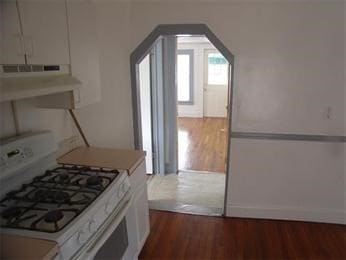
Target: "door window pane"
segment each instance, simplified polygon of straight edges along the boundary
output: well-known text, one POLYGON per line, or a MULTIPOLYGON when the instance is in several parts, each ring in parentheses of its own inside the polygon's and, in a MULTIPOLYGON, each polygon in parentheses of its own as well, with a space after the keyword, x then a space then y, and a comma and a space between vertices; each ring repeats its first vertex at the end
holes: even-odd
POLYGON ((177 90, 178 102, 188 102, 192 101, 191 98, 191 92, 190 88, 192 87, 191 84, 191 73, 190 69, 191 63, 190 65, 191 60, 189 54, 178 54, 177 57, 177 90))
POLYGON ((219 53, 209 53, 208 56, 208 85, 227 85, 228 81, 228 63, 226 59, 219 53))

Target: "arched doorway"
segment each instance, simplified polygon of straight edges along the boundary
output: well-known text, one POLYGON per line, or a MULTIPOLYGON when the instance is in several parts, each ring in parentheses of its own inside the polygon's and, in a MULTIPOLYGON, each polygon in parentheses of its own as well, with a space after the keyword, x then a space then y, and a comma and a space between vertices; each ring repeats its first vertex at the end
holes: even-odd
POLYGON ((229 73, 228 80, 228 101, 227 105, 228 109, 228 122, 227 131, 228 133, 226 155, 226 178, 224 206, 223 212, 226 212, 227 187, 229 171, 229 162, 230 140, 229 135, 231 132, 231 118, 232 114, 230 110, 232 107, 232 103, 234 64, 234 56, 216 36, 205 24, 170 24, 168 25, 159 25, 144 39, 132 53, 130 58, 131 74, 132 99, 133 111, 134 142, 136 149, 142 149, 142 136, 141 107, 139 81, 139 65, 147 56, 153 48, 153 47, 161 38, 169 36, 186 35, 200 35, 204 36, 212 43, 228 62, 229 66, 228 69, 229 73))

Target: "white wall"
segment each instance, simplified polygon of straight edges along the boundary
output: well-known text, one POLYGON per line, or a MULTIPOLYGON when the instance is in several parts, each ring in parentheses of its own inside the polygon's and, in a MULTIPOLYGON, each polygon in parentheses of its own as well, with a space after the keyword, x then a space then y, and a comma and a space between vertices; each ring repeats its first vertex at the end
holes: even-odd
MULTIPOLYGON (((52 130, 54 137, 57 142, 60 142, 74 135, 78 135, 78 131, 73 125, 69 115, 66 111, 51 109, 40 109, 35 107, 36 104, 34 99, 28 99, 24 100, 20 100, 16 102, 20 131, 23 132, 39 131, 44 130, 52 130)), ((15 135, 15 131, 10 102, 2 102, 0 112, 1 117, 0 130, 1 138, 4 138, 15 135)))
POLYGON ((98 17, 99 31, 99 40, 101 91, 102 101, 98 103, 82 108, 77 111, 77 115, 84 130, 92 145, 108 147, 129 148, 134 148, 133 137, 132 104, 131 98, 130 79, 130 64, 129 59, 132 48, 129 43, 130 35, 130 4, 119 2, 102 1, 96 4, 96 10, 98 17))
MULTIPOLYGON (((344 107, 343 112, 344 110, 344 135, 346 135, 346 112, 345 114, 346 108, 346 5, 344 2, 344 72, 343 70, 344 76, 344 107)), ((345 206, 346 204, 346 198, 345 200, 345 206)), ((344 160, 345 161, 346 163, 346 160, 344 160)), ((346 188, 345 191, 346 193, 346 188)), ((346 181, 345 182, 346 184, 346 181)))
POLYGON ((344 164, 346 144, 338 143, 263 140, 249 140, 232 138, 231 153, 231 165, 229 188, 229 199, 226 213, 231 216, 289 219, 341 223, 345 222, 344 195, 344 185, 345 171, 344 164))
POLYGON ((203 101, 204 69, 204 50, 208 49, 215 50, 215 47, 210 43, 179 43, 178 41, 177 48, 178 50, 193 49, 194 72, 193 89, 193 93, 194 103, 191 105, 178 105, 178 117, 203 117, 203 101))
MULTIPOLYGON (((346 25, 346 5, 344 2, 344 105, 344 135, 346 135, 346 94, 346 25)), ((344 174, 344 211, 346 208, 346 178, 344 174)), ((346 148, 344 148, 344 161, 343 159, 344 165, 344 172, 346 168, 346 148)))
POLYGON ((1 129, 0 130, 1 138, 11 136, 16 133, 15 132, 14 121, 13 121, 11 109, 10 102, 1 102, 0 105, 0 115, 1 113, 0 120, 0 125, 1 129))
MULTIPOLYGON (((256 3, 220 3, 214 4, 200 3, 143 4, 139 3, 132 5, 132 45, 133 49, 157 24, 178 23, 206 23, 235 56, 234 94, 232 131, 308 134, 344 135, 344 109, 343 52, 344 48, 343 25, 343 2, 268 2, 260 1, 256 3), (326 119, 326 109, 332 107, 332 119, 326 119)), ((343 198, 340 183, 345 177, 342 152, 335 153, 326 143, 322 145, 304 142, 276 141, 253 141, 232 138, 231 169, 228 186, 230 191, 227 200, 228 208, 241 204, 242 208, 257 206, 250 214, 254 217, 261 217, 261 207, 273 209, 266 217, 281 218, 279 206, 290 211, 292 217, 309 220, 340 221, 340 214, 344 209, 340 202, 343 198), (327 174, 321 170, 316 171, 316 166, 306 164, 306 160, 311 162, 311 155, 317 153, 316 163, 332 173, 327 174), (326 190, 337 190, 320 201, 321 193, 326 190), (272 193, 279 197, 280 201, 274 196, 267 196, 274 187, 282 192, 272 193), (310 207, 314 213, 305 215, 301 208, 310 207), (276 154, 267 150, 273 145, 280 148, 276 154), (249 186, 247 182, 257 180, 259 175, 260 179, 257 185, 249 186), (293 196, 302 198, 303 204, 293 196), (329 204, 336 198, 336 202, 329 204), (296 153, 300 155, 298 159, 296 153)), ((241 212, 230 210, 227 215, 242 216, 241 212)))

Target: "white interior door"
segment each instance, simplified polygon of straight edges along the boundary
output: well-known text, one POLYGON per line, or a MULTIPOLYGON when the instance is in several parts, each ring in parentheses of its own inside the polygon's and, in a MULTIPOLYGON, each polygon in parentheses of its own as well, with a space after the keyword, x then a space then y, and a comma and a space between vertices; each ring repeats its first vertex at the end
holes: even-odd
POLYGON ((150 67, 150 54, 148 54, 142 61, 139 65, 139 75, 140 97, 141 115, 142 137, 142 146, 144 151, 146 151, 146 169, 148 174, 153 174, 153 154, 152 145, 153 147, 152 140, 152 127, 151 94, 151 84, 150 80, 151 76, 150 67))
POLYGON ((227 60, 216 50, 205 50, 204 61, 204 65, 205 71, 204 75, 203 98, 203 113, 204 117, 227 117, 228 88, 228 72, 229 74, 228 64, 227 60))

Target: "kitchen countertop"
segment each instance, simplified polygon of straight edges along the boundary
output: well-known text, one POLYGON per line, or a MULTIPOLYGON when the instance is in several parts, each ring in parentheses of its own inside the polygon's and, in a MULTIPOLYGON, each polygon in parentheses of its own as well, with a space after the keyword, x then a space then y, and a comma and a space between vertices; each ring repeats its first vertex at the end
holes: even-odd
POLYGON ((58 252, 58 248, 57 243, 53 241, 43 240, 25 237, 15 235, 1 234, 0 237, 0 259, 52 259, 58 252))
POLYGON ((88 147, 79 147, 62 156, 58 159, 58 163, 65 164, 74 164, 93 167, 101 167, 115 169, 119 169, 128 171, 129 175, 132 173, 145 158, 146 153, 143 151, 136 150, 114 149, 110 148, 88 147))

